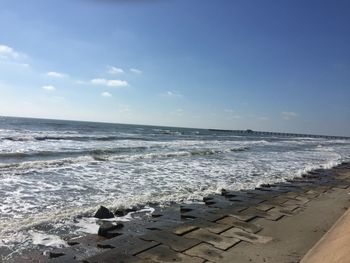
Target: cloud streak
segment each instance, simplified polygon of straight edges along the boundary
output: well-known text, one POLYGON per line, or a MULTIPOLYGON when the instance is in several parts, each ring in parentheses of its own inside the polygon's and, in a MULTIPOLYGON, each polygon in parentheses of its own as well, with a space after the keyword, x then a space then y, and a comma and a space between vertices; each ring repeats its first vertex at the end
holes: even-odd
POLYGON ((90 79, 90 83, 94 85, 98 85, 110 87, 114 87, 121 88, 129 86, 129 83, 127 81, 123 80, 111 79, 112 80, 101 78, 90 79))
POLYGON ((0 43, 0 58, 11 59, 18 59, 22 57, 24 55, 16 51, 12 47, 5 45, 1 45, 0 43))
POLYGON ((107 92, 102 92, 101 95, 103 97, 112 97, 111 93, 107 92))
POLYGON ((56 90, 56 88, 54 86, 50 85, 46 85, 42 86, 42 88, 43 90, 51 92, 56 90))
POLYGON ((285 112, 281 112, 281 115, 284 120, 288 120, 298 117, 298 114, 294 112, 290 112, 284 111, 285 112))
POLYGON ((120 74, 124 73, 124 70, 122 68, 118 68, 113 66, 109 66, 108 65, 107 70, 108 73, 113 75, 120 74))
POLYGON ((183 97, 182 94, 179 93, 174 91, 168 91, 164 93, 163 96, 171 98, 179 98, 183 97))
POLYGON ((67 75, 65 74, 53 71, 50 71, 49 73, 48 71, 46 75, 50 77, 57 78, 63 78, 67 75))
POLYGON ((142 70, 134 68, 130 68, 130 72, 136 74, 141 74, 144 72, 142 70))

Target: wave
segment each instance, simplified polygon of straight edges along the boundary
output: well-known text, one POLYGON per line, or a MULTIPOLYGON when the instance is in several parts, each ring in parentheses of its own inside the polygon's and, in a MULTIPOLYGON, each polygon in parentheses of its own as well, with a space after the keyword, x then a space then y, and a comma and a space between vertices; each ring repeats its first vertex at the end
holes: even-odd
POLYGON ((93 149, 70 151, 50 151, 28 152, 16 152, 0 153, 0 159, 16 159, 21 160, 25 159, 46 158, 60 157, 65 156, 65 157, 80 156, 88 155, 92 156, 103 155, 109 155, 128 152, 140 152, 148 149, 152 147, 141 146, 139 147, 126 147, 107 149, 93 149))
POLYGON ((153 139, 144 137, 122 136, 22 136, 16 137, 18 136, 8 136, 10 137, 6 137, 0 138, 0 140, 5 141, 5 140, 10 141, 18 142, 37 141, 59 141, 63 140, 72 141, 105 141, 126 140, 135 140, 146 141, 150 141, 153 139))
MULTIPOLYGON (((23 162, 3 164, 0 164, 0 168, 2 171, 7 170, 11 170, 15 169, 19 170, 34 169, 43 169, 47 168, 60 167, 66 165, 80 163, 89 163, 99 161, 134 161, 148 159, 154 159, 175 158, 197 156, 205 156, 219 154, 223 154, 231 152, 238 152, 245 151, 249 149, 249 147, 237 147, 221 150, 217 150, 209 149, 205 150, 189 151, 163 152, 156 152, 140 154, 116 155, 114 153, 120 153, 120 149, 86 151, 87 155, 79 156, 71 158, 64 158, 56 160, 43 160, 23 162)), ((35 153, 39 156, 48 156, 46 151, 39 153, 35 153)), ((6 156, 13 154, 15 156, 22 153, 10 153, 6 156)), ((146 147, 133 147, 139 150, 146 147)), ((57 156, 57 153, 53 152, 52 153, 53 156, 57 156)), ((29 154, 27 155, 33 157, 33 154, 29 154)), ((0 154, 0 157, 5 155, 4 154, 0 154)))
POLYGON ((249 147, 235 147, 237 148, 232 148, 221 150, 208 149, 204 150, 186 151, 167 152, 157 153, 158 152, 144 154, 142 155, 130 155, 108 156, 105 158, 102 157, 101 160, 109 161, 116 160, 123 160, 132 161, 145 159, 166 158, 186 157, 197 156, 207 156, 211 155, 222 154, 232 152, 238 152, 245 151, 249 149, 249 147))

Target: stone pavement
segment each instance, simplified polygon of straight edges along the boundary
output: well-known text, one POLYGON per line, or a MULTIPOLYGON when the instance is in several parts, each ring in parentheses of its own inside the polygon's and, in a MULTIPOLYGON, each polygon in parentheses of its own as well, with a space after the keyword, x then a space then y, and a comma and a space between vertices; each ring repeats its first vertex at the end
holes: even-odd
POLYGON ((153 214, 153 218, 137 233, 121 231, 119 236, 101 241, 97 238, 87 244, 83 239, 71 241, 72 247, 50 252, 48 262, 83 262, 87 263, 110 262, 241 262, 299 262, 302 257, 344 211, 342 207, 348 207, 348 195, 350 183, 350 164, 343 164, 331 170, 319 170, 309 173, 301 178, 271 185, 263 185, 255 190, 245 191, 222 191, 222 195, 212 195, 203 199, 204 204, 189 204, 177 206, 167 209, 159 209, 153 214), (301 247, 306 236, 313 237, 305 243, 305 247, 301 247), (322 212, 323 205, 327 210, 322 212), (327 214, 328 210, 335 211, 327 214))

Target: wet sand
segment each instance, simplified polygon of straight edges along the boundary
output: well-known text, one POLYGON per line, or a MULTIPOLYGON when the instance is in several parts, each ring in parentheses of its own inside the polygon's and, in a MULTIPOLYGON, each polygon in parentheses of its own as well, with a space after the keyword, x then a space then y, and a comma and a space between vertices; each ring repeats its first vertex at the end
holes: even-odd
POLYGON ((125 223, 123 228, 110 231, 108 239, 93 235, 70 241, 71 247, 52 251, 46 257, 35 251, 12 261, 13 262, 146 262, 269 262, 288 263, 299 262, 303 257, 324 235, 343 214, 349 206, 350 194, 350 164, 343 164, 335 168, 328 170, 318 170, 310 173, 301 178, 297 178, 288 182, 262 186, 254 190, 246 191, 223 191, 222 195, 214 195, 206 197, 203 204, 174 205, 168 208, 162 209, 158 207, 151 217, 125 223))

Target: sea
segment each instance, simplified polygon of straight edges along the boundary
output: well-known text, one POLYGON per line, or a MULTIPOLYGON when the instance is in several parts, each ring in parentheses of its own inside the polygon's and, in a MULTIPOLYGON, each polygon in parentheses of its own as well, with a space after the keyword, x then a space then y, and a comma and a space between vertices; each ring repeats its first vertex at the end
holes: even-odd
POLYGON ((100 123, 39 119, 0 117, 0 251, 3 260, 26 249, 67 246, 65 239, 70 235, 81 235, 97 232, 98 227, 92 215, 101 204, 111 209, 123 208, 138 205, 147 210, 149 204, 154 203, 165 206, 174 202, 181 203, 201 201, 204 196, 219 192, 223 189, 234 190, 251 189, 263 184, 279 182, 299 176, 309 171, 320 168, 330 168, 350 159, 350 140, 343 138, 296 136, 230 131, 100 123))

